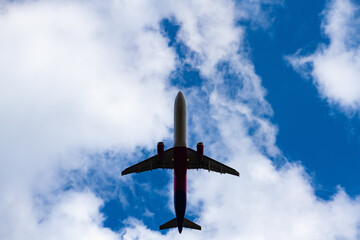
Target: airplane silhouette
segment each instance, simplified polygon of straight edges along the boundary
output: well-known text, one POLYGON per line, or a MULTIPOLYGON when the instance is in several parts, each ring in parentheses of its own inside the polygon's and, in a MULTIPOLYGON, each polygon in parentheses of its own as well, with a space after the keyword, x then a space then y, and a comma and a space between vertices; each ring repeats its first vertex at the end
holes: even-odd
POLYGON ((174 107, 174 147, 164 151, 164 143, 160 141, 157 145, 157 155, 149 158, 122 171, 122 175, 133 173, 138 173, 160 168, 165 169, 174 169, 174 201, 176 217, 173 219, 160 226, 160 230, 177 227, 180 234, 182 231, 183 227, 194 229, 201 230, 201 226, 185 218, 186 204, 187 173, 187 169, 205 169, 223 174, 231 174, 239 177, 239 173, 234 169, 227 166, 204 155, 204 146, 202 142, 198 142, 196 151, 187 147, 186 141, 187 137, 187 113, 185 96, 180 90, 176 97, 174 107))

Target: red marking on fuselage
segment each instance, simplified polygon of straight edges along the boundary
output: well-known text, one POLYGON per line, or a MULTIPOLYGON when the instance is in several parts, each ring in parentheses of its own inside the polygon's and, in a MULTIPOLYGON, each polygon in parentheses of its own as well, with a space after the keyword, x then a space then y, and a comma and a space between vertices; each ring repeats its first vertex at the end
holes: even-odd
POLYGON ((180 147, 178 146, 173 148, 174 152, 174 192, 180 191, 184 191, 186 194, 187 177, 186 179, 187 171, 187 147, 180 147))

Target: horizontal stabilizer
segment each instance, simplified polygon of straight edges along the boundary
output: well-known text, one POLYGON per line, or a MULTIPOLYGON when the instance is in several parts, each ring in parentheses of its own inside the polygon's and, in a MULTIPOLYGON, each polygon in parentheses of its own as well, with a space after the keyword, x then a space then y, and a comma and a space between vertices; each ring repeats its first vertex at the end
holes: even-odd
POLYGON ((166 229, 173 228, 177 227, 177 219, 175 218, 171 220, 160 226, 159 229, 162 230, 166 229))
POLYGON ((201 226, 200 226, 195 223, 191 221, 186 218, 184 218, 184 227, 187 228, 199 230, 201 230, 201 226))
MULTIPOLYGON (((175 218, 171 220, 160 226, 159 229, 162 230, 171 228, 175 228, 178 227, 177 223, 177 219, 175 218)), ((201 226, 200 226, 195 223, 191 221, 186 218, 184 218, 184 225, 183 227, 192 229, 201 230, 201 226)))

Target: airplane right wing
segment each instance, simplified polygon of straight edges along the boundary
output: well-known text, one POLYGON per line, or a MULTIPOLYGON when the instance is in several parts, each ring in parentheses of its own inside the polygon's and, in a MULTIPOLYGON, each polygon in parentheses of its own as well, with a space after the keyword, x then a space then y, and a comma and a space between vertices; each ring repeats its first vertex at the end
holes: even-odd
POLYGON ((165 169, 172 169, 174 168, 172 158, 173 160, 173 148, 170 148, 164 152, 162 159, 160 159, 158 155, 156 155, 145 160, 132 166, 125 169, 121 174, 124 175, 132 173, 138 173, 151 170, 160 168, 165 169))
POLYGON ((187 163, 187 169, 199 169, 199 168, 208 170, 218 172, 222 174, 226 174, 225 173, 237 176, 240 176, 239 172, 234 169, 223 164, 211 158, 204 155, 202 160, 199 160, 198 157, 197 151, 196 151, 192 149, 188 148, 187 154, 189 159, 187 163))

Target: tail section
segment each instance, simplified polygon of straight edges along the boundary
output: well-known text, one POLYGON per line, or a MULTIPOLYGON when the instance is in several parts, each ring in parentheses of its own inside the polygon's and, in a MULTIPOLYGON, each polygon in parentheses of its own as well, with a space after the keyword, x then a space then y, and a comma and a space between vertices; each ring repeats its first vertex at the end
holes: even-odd
POLYGON ((187 228, 199 230, 201 230, 201 226, 200 226, 195 223, 191 221, 186 218, 184 218, 184 227, 187 228))
MULTIPOLYGON (((160 226, 159 229, 162 230, 171 228, 175 228, 178 227, 179 229, 179 230, 180 234, 182 230, 182 226, 179 228, 177 222, 177 219, 175 218, 171 220, 160 226)), ((186 218, 184 218, 184 222, 183 227, 192 229, 201 230, 201 226, 191 221, 186 218)))
POLYGON ((166 229, 173 228, 177 227, 177 219, 175 218, 171 220, 160 226, 159 229, 162 230, 166 229))

